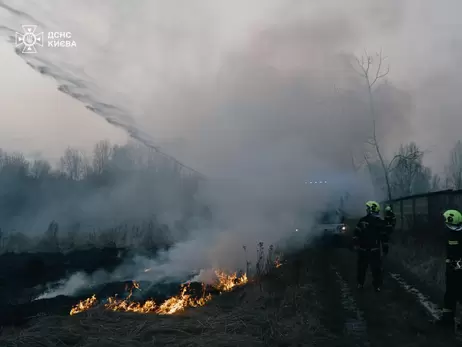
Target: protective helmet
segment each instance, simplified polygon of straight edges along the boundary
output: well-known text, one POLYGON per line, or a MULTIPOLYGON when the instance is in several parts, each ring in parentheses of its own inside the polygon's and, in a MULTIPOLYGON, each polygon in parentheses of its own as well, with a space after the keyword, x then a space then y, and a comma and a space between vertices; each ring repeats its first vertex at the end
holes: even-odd
POLYGON ((391 212, 392 210, 391 205, 390 207, 389 205, 385 207, 385 211, 387 212, 391 212))
POLYGON ((455 210, 448 210, 443 214, 445 222, 445 223, 448 228, 452 230, 456 230, 457 231, 462 230, 462 215, 459 211, 455 210))
POLYGON ((366 202, 366 209, 368 213, 373 213, 375 214, 380 212, 380 206, 377 202, 373 201, 370 201, 366 202))

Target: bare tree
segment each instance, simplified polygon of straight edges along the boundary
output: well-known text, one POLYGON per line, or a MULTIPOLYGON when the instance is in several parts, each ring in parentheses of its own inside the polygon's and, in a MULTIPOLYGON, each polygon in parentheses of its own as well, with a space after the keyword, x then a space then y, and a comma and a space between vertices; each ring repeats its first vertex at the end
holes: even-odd
POLYGON ((450 160, 449 164, 446 169, 447 173, 448 185, 454 189, 462 189, 462 143, 459 139, 456 143, 450 153, 450 160))
MULTIPOLYGON (((397 160, 401 166, 409 165, 424 154, 415 146, 405 153, 399 153, 393 157, 391 161, 387 162, 382 152, 377 134, 377 114, 375 109, 374 96, 374 91, 377 84, 389 74, 390 66, 383 67, 387 58, 383 56, 382 51, 378 52, 374 57, 365 51, 361 58, 356 57, 356 67, 352 66, 355 72, 364 79, 366 85, 369 108, 369 112, 372 122, 372 134, 366 143, 372 146, 373 150, 376 154, 382 172, 384 184, 388 199, 392 201, 393 195, 392 193, 393 189, 390 179, 390 175, 396 166, 397 160)), ((364 159, 368 167, 370 174, 377 174, 377 169, 370 166, 374 160, 370 153, 365 152, 364 159)), ((376 176, 375 180, 381 181, 376 176)))
POLYGON ((412 194, 420 194, 427 193, 431 191, 432 191, 432 177, 433 179, 432 171, 430 168, 426 167, 422 164, 420 169, 417 173, 414 179, 412 187, 412 194))
POLYGON ((419 178, 421 186, 424 179, 429 180, 428 175, 422 163, 422 159, 424 154, 414 142, 412 142, 406 145, 401 145, 398 153, 394 157, 387 167, 387 172, 390 179, 390 185, 395 192, 400 196, 407 196, 413 194, 416 187, 416 183, 419 178))
POLYGON ((82 153, 76 149, 70 148, 70 147, 66 149, 63 157, 60 159, 60 163, 61 169, 68 177, 74 180, 78 180, 84 177, 87 170, 84 157, 82 153))
POLYGON ((430 191, 437 191, 441 190, 443 185, 441 181, 441 177, 437 174, 433 174, 432 178, 431 179, 430 187, 430 191))
POLYGON ((31 166, 30 171, 31 175, 35 178, 40 179, 48 175, 51 171, 51 166, 49 162, 45 160, 35 160, 31 166))
POLYGON ((392 196, 388 170, 377 138, 376 114, 373 97, 373 88, 379 81, 387 76, 390 70, 389 66, 385 69, 383 69, 383 64, 386 59, 382 54, 382 51, 376 54, 378 60, 377 67, 373 69, 374 62, 374 58, 365 51, 365 55, 360 58, 356 57, 357 68, 352 67, 366 82, 370 115, 372 120, 372 137, 366 142, 369 144, 375 149, 382 168, 387 190, 388 199, 391 200, 392 196))
POLYGON ((93 172, 97 174, 101 174, 108 169, 109 163, 112 156, 112 148, 108 140, 103 140, 96 144, 93 153, 93 172))
POLYGON ((351 166, 352 171, 355 173, 357 173, 363 166, 365 162, 365 160, 361 161, 358 160, 352 150, 350 150, 351 166))
POLYGON ((22 154, 18 153, 7 154, 5 153, 2 158, 1 167, 2 172, 9 173, 7 174, 22 176, 26 176, 29 170, 29 163, 22 154))

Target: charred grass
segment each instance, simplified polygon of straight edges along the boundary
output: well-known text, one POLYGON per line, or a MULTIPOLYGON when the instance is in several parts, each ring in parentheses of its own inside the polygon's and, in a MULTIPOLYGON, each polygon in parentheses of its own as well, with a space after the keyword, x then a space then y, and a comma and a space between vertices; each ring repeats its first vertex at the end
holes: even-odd
POLYGON ((97 308, 74 316, 63 317, 53 316, 40 318, 19 329, 15 328, 4 329, 0 338, 0 346, 31 347, 40 346, 44 347, 67 346, 96 347, 113 346, 128 347, 160 345, 169 346, 251 346, 268 345, 273 346, 314 345, 328 346, 336 339, 318 318, 327 314, 323 305, 322 290, 317 283, 315 271, 309 255, 300 254, 287 260, 281 267, 273 269, 259 278, 233 292, 216 296, 207 306, 189 309, 179 314, 164 316, 149 314, 121 313, 105 311, 97 308))

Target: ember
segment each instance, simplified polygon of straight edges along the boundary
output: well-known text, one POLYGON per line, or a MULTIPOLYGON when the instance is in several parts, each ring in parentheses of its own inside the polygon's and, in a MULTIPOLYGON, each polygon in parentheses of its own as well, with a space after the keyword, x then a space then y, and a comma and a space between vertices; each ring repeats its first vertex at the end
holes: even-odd
POLYGON ((281 264, 279 257, 276 257, 274 264, 276 268, 278 268, 282 266, 282 262, 281 264))

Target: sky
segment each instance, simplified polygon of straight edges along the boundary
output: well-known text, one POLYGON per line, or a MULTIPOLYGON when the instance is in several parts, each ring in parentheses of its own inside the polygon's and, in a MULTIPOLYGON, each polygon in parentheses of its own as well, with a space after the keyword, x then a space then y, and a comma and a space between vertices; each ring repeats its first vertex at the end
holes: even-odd
MULTIPOLYGON (((216 138, 201 142, 197 138, 211 137, 216 127, 201 131, 217 104, 218 92, 222 78, 229 84, 239 60, 258 60, 257 64, 271 64, 283 72, 306 67, 318 68, 317 49, 331 45, 332 54, 344 51, 360 55, 365 47, 370 53, 382 48, 392 69, 388 76, 390 83, 412 94, 412 108, 406 116, 409 126, 406 134, 387 142, 387 151, 392 152, 403 142, 415 140, 428 152, 426 161, 438 171, 452 142, 459 138, 461 100, 458 95, 461 73, 454 66, 460 58, 462 24, 458 17, 462 4, 458 1, 389 1, 385 3, 378 1, 316 1, 235 1, 231 4, 225 1, 140 1, 129 4, 123 1, 48 1, 1 1, 0 18, 9 30, 3 31, 4 40, 0 44, 0 97, 1 147, 7 150, 18 150, 30 155, 54 159, 69 145, 88 150, 101 138, 124 144, 127 134, 85 109, 81 103, 57 91, 57 83, 29 68, 7 40, 7 35, 33 20, 44 30, 70 31, 77 43, 77 48, 42 48, 35 58, 44 59, 75 73, 83 73, 100 88, 99 97, 129 109, 129 123, 143 130, 156 143, 178 145, 165 147, 190 164, 212 172, 217 164, 202 158, 213 155, 208 149, 209 142, 217 146, 216 138), (291 41, 302 48, 298 50, 286 43, 291 41), (25 12, 30 18, 7 9, 12 9, 25 12), (284 44, 277 40, 283 35, 288 35, 284 44), (278 55, 276 50, 289 53, 278 55), (317 41, 310 45, 305 40, 317 41)), ((240 122, 235 128, 243 133, 240 122)), ((232 116, 226 120, 238 124, 232 116)), ((226 149, 228 142, 224 141, 222 146, 226 149)))
POLYGON ((0 71, 1 125, 0 130, 1 148, 7 151, 19 151, 31 157, 46 158, 54 162, 62 155, 67 146, 72 146, 90 152, 95 143, 106 138, 116 143, 124 143, 127 138, 126 132, 112 126, 103 119, 86 110, 80 102, 56 90, 56 83, 50 78, 45 78, 33 70, 17 56, 9 43, 2 41, 0 45, 1 58, 0 71))

